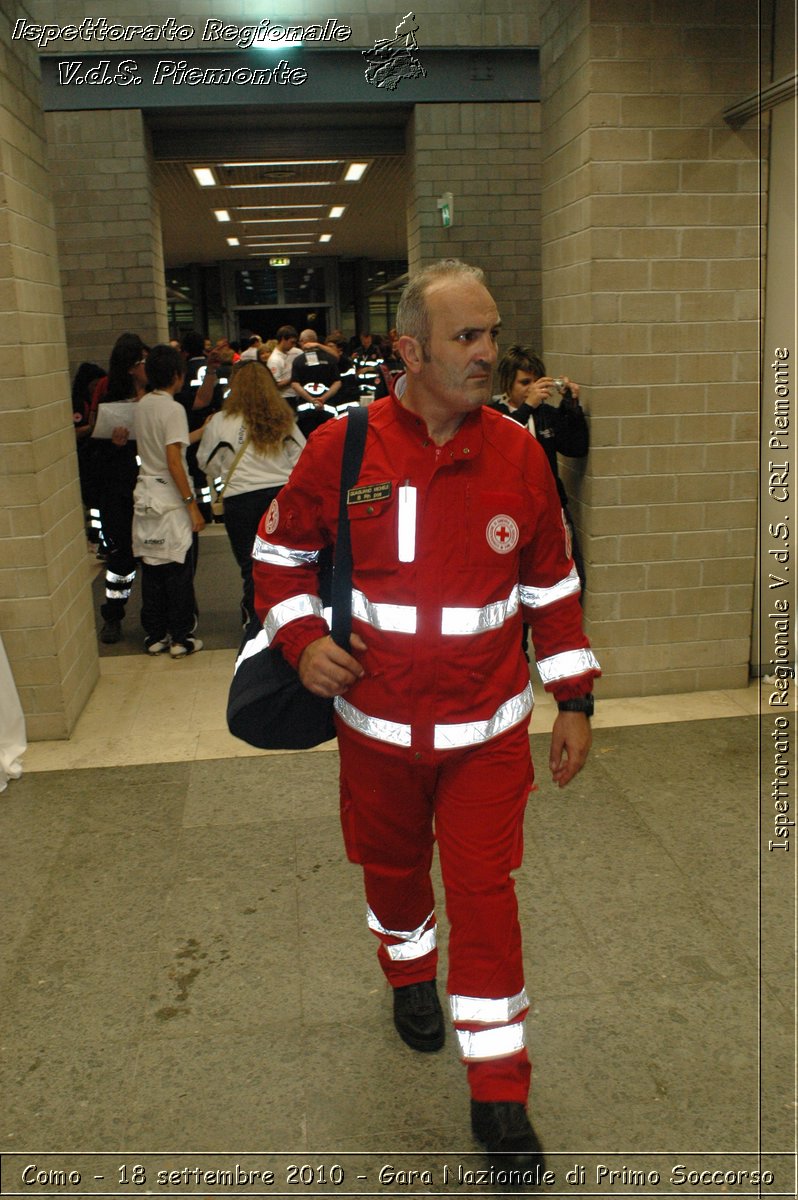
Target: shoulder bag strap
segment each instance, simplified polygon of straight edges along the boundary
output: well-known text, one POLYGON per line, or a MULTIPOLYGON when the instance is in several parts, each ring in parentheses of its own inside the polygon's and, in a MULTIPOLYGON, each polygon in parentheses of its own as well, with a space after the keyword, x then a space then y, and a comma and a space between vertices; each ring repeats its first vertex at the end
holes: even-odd
POLYGON ((251 439, 249 436, 242 445, 236 455, 220 487, 216 491, 217 497, 221 497, 229 483, 239 462, 250 443, 251 439))
POLYGON ((346 435, 343 455, 339 504, 339 524, 335 550, 332 589, 332 636, 337 644, 348 650, 351 630, 352 570, 352 556, 347 501, 347 493, 357 482, 365 445, 368 421, 368 408, 361 407, 348 410, 346 435))

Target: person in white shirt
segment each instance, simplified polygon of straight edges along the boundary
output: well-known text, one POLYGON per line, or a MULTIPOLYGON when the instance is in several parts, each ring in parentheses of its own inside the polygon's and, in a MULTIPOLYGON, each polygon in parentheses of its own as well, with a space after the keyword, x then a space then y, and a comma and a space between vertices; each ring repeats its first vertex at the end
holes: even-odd
POLYGON ((297 427, 293 410, 281 395, 269 369, 259 362, 246 362, 235 367, 230 382, 230 390, 221 411, 213 416, 205 427, 198 451, 198 464, 208 477, 222 480, 225 527, 242 576, 243 592, 241 604, 242 623, 246 626, 254 613, 251 552, 261 517, 285 483, 305 444, 305 438, 297 427))
POLYGON ((291 325, 284 325, 276 330, 277 345, 272 351, 267 361, 267 365, 274 377, 283 397, 294 404, 295 396, 291 387, 292 367, 293 361, 301 352, 298 346, 298 330, 291 325))
POLYGON ((181 353, 170 345, 158 345, 151 350, 146 363, 147 379, 151 390, 139 400, 136 416, 137 447, 141 465, 134 495, 133 550, 142 559, 142 622, 147 652, 154 655, 169 651, 173 658, 181 658, 202 649, 202 642, 193 636, 196 619, 196 604, 193 580, 193 540, 205 524, 190 484, 186 462, 186 450, 192 439, 198 440, 201 430, 190 436, 185 408, 174 398, 183 385, 185 365, 181 353))

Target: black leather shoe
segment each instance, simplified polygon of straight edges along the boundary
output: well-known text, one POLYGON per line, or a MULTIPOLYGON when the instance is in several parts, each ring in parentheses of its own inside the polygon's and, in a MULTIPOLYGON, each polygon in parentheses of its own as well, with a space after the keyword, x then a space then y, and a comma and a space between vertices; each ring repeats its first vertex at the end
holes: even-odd
POLYGON ((435 979, 397 988, 393 990, 394 1023, 400 1036, 405 1043, 417 1051, 430 1052, 440 1050, 444 1044, 445 1034, 444 1019, 436 988, 435 979))
POLYGON ((105 644, 115 644, 122 640, 122 633, 121 622, 118 620, 107 620, 103 625, 100 631, 99 637, 101 642, 105 644))
POLYGON ((545 1161, 542 1149, 522 1103, 505 1101, 483 1102, 471 1100, 472 1131, 479 1142, 486 1148, 491 1164, 498 1169, 515 1170, 534 1173, 538 1183, 545 1168, 545 1161))

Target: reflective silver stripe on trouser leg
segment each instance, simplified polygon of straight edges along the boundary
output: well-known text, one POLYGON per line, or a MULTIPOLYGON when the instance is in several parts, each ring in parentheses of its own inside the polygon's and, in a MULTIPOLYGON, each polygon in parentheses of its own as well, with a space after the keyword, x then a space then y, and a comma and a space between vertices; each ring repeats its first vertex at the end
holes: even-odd
POLYGON ((517 1053, 525 1048, 525 1036, 523 1022, 519 1022, 505 1026, 482 1030, 475 1032, 456 1028, 461 1057, 465 1062, 475 1062, 507 1057, 517 1053))
POLYGON ((434 909, 416 930, 408 931, 389 930, 383 926, 370 907, 367 910, 367 922, 370 929, 379 935, 401 939, 397 944, 383 944, 385 951, 393 961, 408 961, 422 957, 436 948, 437 940, 434 909))
POLYGON ((110 571, 106 571, 105 578, 105 595, 107 599, 126 600, 129 598, 135 577, 135 570, 126 576, 118 575, 110 571))
POLYGON ((460 995, 450 995, 449 1000, 451 1014, 460 1048, 461 1057, 466 1061, 481 1061, 513 1055, 526 1047, 523 1018, 529 1006, 529 999, 524 988, 514 996, 495 999, 460 995), (457 1024, 474 1024, 491 1026, 477 1031, 459 1028, 457 1024))

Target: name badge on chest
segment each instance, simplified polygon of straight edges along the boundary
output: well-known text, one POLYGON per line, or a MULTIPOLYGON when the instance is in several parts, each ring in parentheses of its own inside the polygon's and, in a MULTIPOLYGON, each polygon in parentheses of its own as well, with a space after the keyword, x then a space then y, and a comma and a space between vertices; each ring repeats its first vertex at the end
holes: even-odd
POLYGON ((352 505, 366 503, 372 503, 390 498, 393 486, 391 482, 385 482, 357 486, 348 490, 347 495, 347 504, 352 505))

